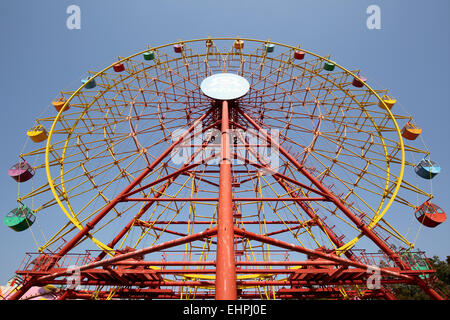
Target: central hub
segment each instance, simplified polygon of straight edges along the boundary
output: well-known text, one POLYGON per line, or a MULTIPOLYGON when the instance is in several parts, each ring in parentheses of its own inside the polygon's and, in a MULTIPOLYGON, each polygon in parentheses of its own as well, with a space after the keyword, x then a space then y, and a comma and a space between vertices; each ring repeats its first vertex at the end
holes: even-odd
POLYGON ((219 73, 208 77, 204 79, 201 83, 200 87, 202 92, 207 96, 213 99, 218 100, 233 100, 241 97, 245 95, 250 90, 250 85, 248 81, 244 78, 238 75, 231 73, 219 73))

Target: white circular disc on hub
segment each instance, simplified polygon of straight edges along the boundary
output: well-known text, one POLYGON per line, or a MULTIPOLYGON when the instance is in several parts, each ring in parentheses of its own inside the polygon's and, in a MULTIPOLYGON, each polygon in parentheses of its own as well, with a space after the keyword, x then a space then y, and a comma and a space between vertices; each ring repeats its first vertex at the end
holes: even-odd
POLYGON ((208 77, 203 80, 200 86, 202 92, 207 96, 214 99, 219 100, 231 100, 239 98, 245 95, 249 91, 250 85, 248 81, 244 78, 238 75, 230 73, 219 73, 208 77))

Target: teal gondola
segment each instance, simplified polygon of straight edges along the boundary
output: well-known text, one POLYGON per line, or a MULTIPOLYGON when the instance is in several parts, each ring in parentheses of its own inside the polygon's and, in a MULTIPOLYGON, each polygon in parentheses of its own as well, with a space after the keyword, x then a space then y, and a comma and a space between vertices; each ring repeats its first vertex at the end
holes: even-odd
MULTIPOLYGON (((421 257, 419 253, 411 252, 407 250, 404 250, 400 252, 400 256, 402 260, 410 266, 412 270, 424 270, 422 271, 430 270, 430 268, 427 263, 425 259, 421 257)), ((428 278, 431 275, 427 274, 424 274, 419 276, 422 279, 428 278)))
POLYGON ((275 47, 275 45, 270 43, 268 43, 264 45, 265 49, 266 52, 269 53, 273 52, 275 47))
POLYGON ((10 228, 15 231, 20 232, 25 230, 32 226, 35 221, 36 217, 33 211, 25 205, 21 204, 16 208, 12 210, 5 216, 3 221, 4 225, 10 228))

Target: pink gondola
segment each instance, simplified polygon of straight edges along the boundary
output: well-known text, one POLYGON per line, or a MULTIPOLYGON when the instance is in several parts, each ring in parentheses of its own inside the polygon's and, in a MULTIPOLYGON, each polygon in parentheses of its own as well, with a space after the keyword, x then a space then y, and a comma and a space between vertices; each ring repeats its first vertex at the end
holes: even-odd
POLYGON ((359 79, 356 77, 355 76, 352 83, 354 87, 356 87, 360 88, 364 86, 364 84, 367 80, 367 78, 361 76, 357 76, 359 77, 359 79))
POLYGON ((35 171, 31 166, 31 165, 24 160, 22 161, 17 163, 12 166, 8 171, 8 175, 18 182, 24 182, 29 180, 34 176, 35 172, 35 171))

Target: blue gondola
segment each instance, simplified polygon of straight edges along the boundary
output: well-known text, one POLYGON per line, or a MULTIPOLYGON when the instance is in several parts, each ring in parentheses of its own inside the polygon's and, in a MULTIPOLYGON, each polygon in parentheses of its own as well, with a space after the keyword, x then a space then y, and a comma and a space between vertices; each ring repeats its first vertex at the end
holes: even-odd
POLYGON ((95 79, 94 79, 90 77, 85 78, 87 79, 83 79, 81 80, 82 84, 86 84, 84 88, 89 89, 91 89, 97 86, 96 85, 95 79))
POLYGON ((437 163, 426 158, 425 158, 419 162, 420 163, 416 165, 414 169, 416 173, 416 174, 425 179, 431 179, 440 173, 441 169, 439 165, 437 163))

